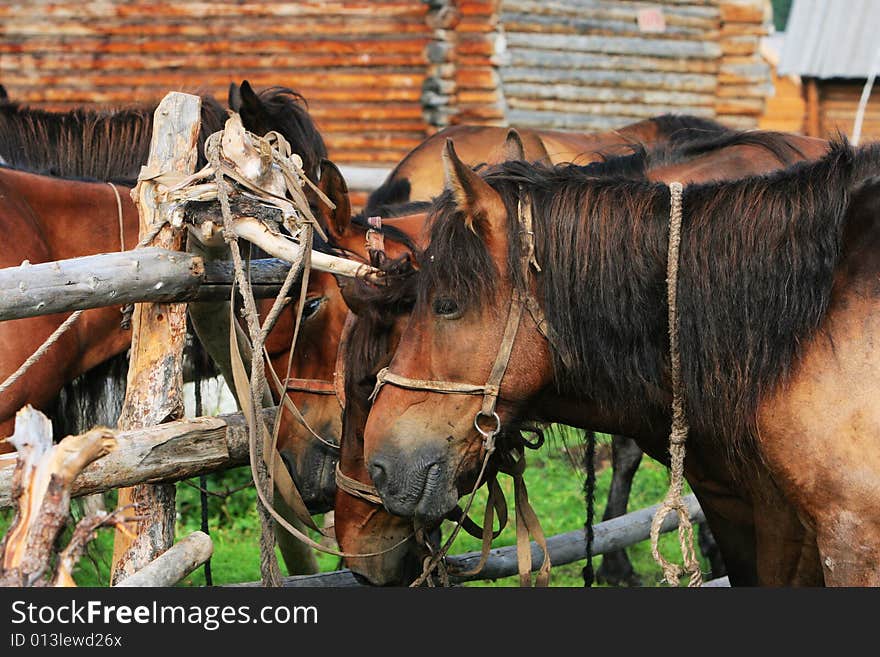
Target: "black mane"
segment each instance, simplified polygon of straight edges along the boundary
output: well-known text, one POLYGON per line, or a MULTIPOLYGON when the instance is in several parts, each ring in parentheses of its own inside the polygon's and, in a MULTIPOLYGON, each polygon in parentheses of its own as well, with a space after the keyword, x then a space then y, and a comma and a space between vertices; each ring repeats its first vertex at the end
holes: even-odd
MULTIPOLYGON (((693 428, 705 436, 718 435, 735 451, 753 437, 759 395, 784 382, 798 355, 799 346, 815 334, 829 304, 851 189, 880 170, 880 144, 853 150, 846 142, 833 144, 827 156, 813 163, 800 163, 779 172, 732 181, 692 185, 685 189, 678 296, 682 361, 689 417, 693 428)), ((659 409, 668 401, 668 348, 665 286, 670 192, 665 184, 586 174, 583 167, 538 167, 511 161, 489 171, 484 178, 502 197, 508 210, 509 270, 515 285, 524 286, 526 273, 520 270, 520 234, 516 216, 519 193, 527 193, 533 209, 538 260, 544 272, 538 276, 539 291, 552 332, 557 386, 566 394, 589 398, 610 409, 644 401, 659 409)), ((451 295, 462 304, 478 304, 493 298, 498 272, 481 239, 465 226, 449 194, 442 195, 433 207, 431 240, 417 277, 419 304, 436 294, 451 295)), ((477 231, 486 231, 477 217, 477 231)))
MULTIPOLYGON (((155 106, 136 106, 110 110, 78 108, 62 112, 53 112, 15 102, 6 101, 0 104, 0 158, 10 167, 39 174, 71 179, 115 182, 132 186, 148 156, 155 106)), ((201 127, 199 142, 199 168, 205 164, 203 149, 205 137, 222 128, 226 117, 225 110, 211 96, 203 96, 202 101, 201 127)))

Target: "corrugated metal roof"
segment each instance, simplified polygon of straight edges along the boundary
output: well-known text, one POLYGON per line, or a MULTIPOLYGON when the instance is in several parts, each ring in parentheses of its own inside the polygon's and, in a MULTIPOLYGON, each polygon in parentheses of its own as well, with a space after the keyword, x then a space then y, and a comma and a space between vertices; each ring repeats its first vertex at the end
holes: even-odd
POLYGON ((880 3, 876 0, 794 0, 792 6, 785 32, 785 39, 778 68, 779 75, 797 75, 821 78, 841 77, 846 78, 867 78, 878 54, 880 45, 877 35, 880 28, 880 3))

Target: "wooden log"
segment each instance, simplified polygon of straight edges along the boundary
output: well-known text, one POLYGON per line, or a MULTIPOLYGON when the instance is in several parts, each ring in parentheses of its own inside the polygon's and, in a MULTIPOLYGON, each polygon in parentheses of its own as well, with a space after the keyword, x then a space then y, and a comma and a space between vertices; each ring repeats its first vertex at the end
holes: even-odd
MULTIPOLYGON (((107 456, 84 467, 72 482, 69 491, 73 498, 142 483, 170 483, 247 464, 249 459, 246 421, 240 412, 212 417, 178 420, 151 427, 109 432, 115 436, 117 447, 107 456)), ((0 455, 0 509, 13 505, 13 477, 18 458, 16 454, 0 455)), ((263 409, 263 421, 271 428, 276 408, 263 409)))
MULTIPOLYGON (((160 424, 183 416, 183 350, 186 333, 186 305, 174 303, 136 304, 132 320, 132 343, 126 394, 118 424, 121 430, 160 424)), ((118 502, 120 508, 129 507, 130 517, 135 518, 132 532, 116 532, 110 584, 116 584, 140 569, 173 544, 175 515, 175 488, 171 485, 141 485, 119 491, 118 502)), ((195 170, 200 122, 201 99, 197 96, 172 92, 161 101, 154 114, 153 133, 147 167, 157 171, 171 171, 188 174, 195 170)), ((152 225, 170 218, 166 213, 173 209, 157 202, 157 183, 143 180, 136 189, 140 220, 140 238, 148 233, 152 225)), ((181 251, 186 231, 166 225, 153 241, 153 245, 181 251)))
MULTIPOLYGON (((511 109, 518 109, 565 114, 583 114, 616 117, 619 125, 627 124, 627 117, 648 118, 665 113, 679 113, 686 112, 692 115, 712 118, 716 112, 720 113, 713 97, 713 102, 697 105, 676 105, 641 103, 637 102, 597 103, 550 99, 533 99, 525 97, 508 96, 507 103, 511 109), (713 111, 713 104, 717 107, 713 111)), ((754 108, 754 113, 760 113, 762 105, 757 103, 747 105, 754 108)), ((518 123, 508 111, 508 118, 513 125, 518 123)), ((729 113, 746 113, 735 110, 729 113)), ((736 105, 736 101, 731 101, 730 106, 736 105)))
POLYGON ((18 267, 0 269, 0 320, 16 319, 66 311, 144 301, 169 301, 195 297, 204 276, 204 267, 201 259, 185 253, 156 248, 150 248, 137 251, 105 254, 32 265, 25 263, 18 267))
MULTIPOLYGON (((53 446, 51 422, 45 415, 27 405, 16 414, 15 431, 9 440, 17 449, 16 463, 11 478, 11 498, 17 505, 17 511, 0 545, 0 586, 33 586, 51 579, 52 560, 58 535, 67 523, 69 514, 70 490, 73 481, 84 467, 110 452, 116 445, 112 433, 105 429, 96 429, 79 436, 70 436, 53 446)), ((60 583, 71 583, 69 569, 75 560, 69 551, 59 563, 60 583)), ((74 533, 74 538, 84 545, 92 531, 88 531, 83 535, 74 533)), ((72 550, 79 556, 79 543, 72 543, 72 550)), ((87 518, 83 522, 91 523, 93 519, 87 518)))
MULTIPOLYGON (((202 21, 212 17, 223 16, 239 19, 246 16, 264 16, 274 19, 326 15, 328 10, 325 2, 273 2, 221 3, 199 2, 177 3, 173 4, 173 15, 180 20, 186 18, 202 21)), ((80 2, 59 2, 39 8, 40 15, 50 19, 66 18, 83 20, 94 19, 113 19, 124 18, 130 20, 155 21, 157 10, 156 3, 92 3, 84 5, 80 2)), ((393 1, 384 0, 381 4, 365 0, 359 2, 346 2, 346 14, 374 17, 378 7, 383 15, 408 16, 423 16, 426 8, 403 0, 393 1)), ((0 18, 9 18, 33 15, 34 9, 30 4, 13 5, 0 5, 0 18)))
POLYGON ((593 53, 566 51, 554 48, 552 44, 546 49, 509 47, 510 67, 533 67, 553 70, 572 69, 582 73, 598 70, 621 71, 670 72, 698 74, 714 74, 718 68, 718 59, 699 60, 641 56, 624 53, 617 55, 601 53, 593 53))
MULTIPOLYGON (((654 505, 594 525, 593 557, 634 545, 649 538, 651 522, 660 505, 654 505)), ((472 569, 480 561, 480 552, 471 552, 447 557, 452 583, 500 578, 517 574, 516 545, 491 549, 488 561, 480 572, 474 575, 458 576, 453 572, 472 569)), ((548 537, 547 542, 551 562, 555 567, 587 558, 584 529, 548 537)), ((348 569, 314 575, 283 578, 283 587, 334 586, 361 586, 348 569)), ((694 495, 683 497, 693 523, 704 522, 705 517, 694 495)), ((543 564, 543 555, 537 543, 530 543, 533 572, 543 564)), ((678 525, 678 518, 674 513, 665 517, 660 533, 665 533, 675 530, 678 525)), ((249 582, 233 586, 260 586, 260 582, 249 582)))
MULTIPOLYGON (((594 525, 594 542, 592 552, 594 556, 621 549, 648 539, 652 520, 660 505, 655 505, 594 525)), ((551 564, 561 565, 578 561, 586 557, 584 534, 583 529, 549 537, 547 541, 551 564)), ((459 582, 477 579, 494 579, 517 574, 516 545, 491 550, 489 560, 481 571, 475 575, 461 576, 451 575, 455 582, 459 582)), ((472 569, 478 564, 480 557, 479 551, 449 558, 448 563, 452 572, 472 569)), ((705 518, 695 496, 689 495, 684 498, 692 522, 703 522, 705 518)), ((531 542, 531 553, 533 571, 539 569, 543 561, 543 555, 537 544, 531 542)), ((670 532, 678 527, 678 517, 670 513, 661 526, 661 532, 670 532)))
POLYGON ((254 34, 269 37, 336 36, 390 35, 429 33, 429 26, 415 17, 402 18, 378 14, 370 16, 342 15, 331 15, 303 17, 295 21, 280 21, 275 17, 252 17, 244 21, 239 17, 187 22, 160 20, 145 22, 124 21, 104 22, 97 24, 85 22, 81 19, 40 22, 33 16, 6 21, 4 25, 5 36, 12 38, 38 37, 48 35, 67 38, 75 42, 76 38, 88 38, 103 37, 113 39, 137 37, 142 38, 176 38, 194 43, 214 38, 252 38, 254 34))
POLYGON ((166 587, 175 585, 210 558, 213 552, 213 543, 208 535, 200 531, 195 531, 160 555, 137 572, 115 585, 119 587, 166 587))
MULTIPOLYGON (((578 17, 582 19, 636 21, 638 7, 630 7, 623 3, 606 4, 597 6, 589 4, 573 2, 557 2, 549 3, 544 0, 504 0, 502 17, 506 18, 509 13, 516 13, 533 16, 545 15, 578 17)), ((692 6, 674 7, 668 6, 663 7, 664 18, 667 26, 683 26, 698 27, 706 30, 717 28, 719 23, 719 13, 716 7, 698 7, 692 6)))
POLYGON ((694 92, 713 93, 716 88, 716 76, 707 74, 671 73, 661 73, 634 71, 616 71, 557 69, 541 67, 517 67, 504 67, 501 74, 507 92, 507 85, 513 83, 564 84, 589 88, 606 87, 625 89, 654 89, 672 92, 694 92))
POLYGON ((511 82, 504 85, 506 98, 545 99, 551 99, 561 101, 583 101, 591 103, 631 103, 658 106, 662 105, 687 107, 711 105, 715 100, 714 87, 707 93, 697 93, 670 91, 663 89, 643 89, 615 87, 582 86, 571 84, 538 84, 519 82, 511 82))
MULTIPOLYGON (((635 11, 625 19, 558 16, 539 16, 510 12, 504 12, 504 25, 506 30, 523 33, 530 32, 541 34, 580 34, 639 37, 641 32, 636 21, 635 11)), ((689 38, 694 39, 711 38, 711 30, 718 26, 711 27, 675 24, 667 22, 663 37, 668 38, 689 38)))
POLYGON ((660 38, 650 38, 589 36, 549 35, 510 32, 506 34, 507 48, 535 48, 539 49, 625 55, 643 55, 657 57, 707 59, 717 59, 721 54, 721 49, 717 43, 692 40, 668 40, 660 38))

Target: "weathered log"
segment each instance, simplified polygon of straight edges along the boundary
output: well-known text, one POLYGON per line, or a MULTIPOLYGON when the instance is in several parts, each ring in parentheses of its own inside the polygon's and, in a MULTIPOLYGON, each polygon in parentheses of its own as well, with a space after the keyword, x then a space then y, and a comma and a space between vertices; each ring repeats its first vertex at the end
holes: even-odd
MULTIPOLYGON (((51 561, 57 537, 68 520, 71 484, 82 469, 114 449, 116 445, 112 433, 104 429, 96 429, 79 436, 70 436, 53 446, 51 422, 45 415, 27 405, 16 414, 15 431, 9 440, 17 449, 17 460, 11 479, 11 494, 17 506, 16 514, 0 545, 0 586, 22 586, 45 585, 49 580, 51 561)), ((63 584, 73 583, 68 572, 94 528, 106 520, 104 516, 97 519, 85 518, 82 527, 89 525, 87 531, 75 532, 71 551, 66 553, 59 564, 59 576, 53 579, 63 584)))
MULTIPOLYGON (((520 82, 550 84, 565 84, 584 87, 602 87, 646 89, 653 89, 674 92, 695 92, 714 93, 716 86, 715 75, 707 74, 641 72, 622 70, 618 71, 555 69, 540 67, 507 67, 502 70, 502 78, 505 84, 520 82)), ((506 86, 505 91, 510 92, 506 86)))
POLYGON ((16 319, 66 311, 145 301, 170 301, 195 297, 205 274, 202 260, 185 253, 151 248, 137 251, 105 254, 32 265, 27 262, 18 267, 0 269, 0 320, 16 319))
POLYGON ((707 59, 715 59, 722 54, 718 44, 710 41, 678 40, 644 37, 639 38, 631 37, 580 36, 549 34, 545 35, 540 34, 511 32, 506 34, 508 48, 516 47, 626 55, 644 55, 658 57, 707 59))
POLYGON ((195 531, 171 547, 141 569, 114 586, 121 587, 162 587, 173 586, 210 558, 213 552, 213 543, 208 535, 200 531, 195 531))
MULTIPOLYGON (((624 548, 649 538, 651 522, 660 505, 655 505, 595 524, 592 554, 596 556, 624 548)), ((452 583, 499 578, 517 574, 516 545, 492 549, 489 558, 482 570, 474 575, 459 576, 454 573, 471 569, 480 561, 481 552, 473 552, 446 557, 452 583)), ((547 541, 551 562, 555 567, 586 558, 585 532, 581 529, 549 537, 547 541)), ((339 587, 358 586, 362 585, 347 569, 314 575, 288 577, 283 580, 283 587, 335 586, 339 587)), ((704 522, 705 517, 694 495, 688 495, 683 498, 688 508, 692 522, 704 522)), ((537 570, 543 562, 543 555, 537 543, 531 542, 532 570, 537 570)), ((675 514, 669 514, 661 525, 661 533, 666 533, 678 528, 678 519, 675 514)), ((248 582, 234 586, 259 586, 260 582, 248 582)))
POLYGON ((643 104, 652 108, 659 105, 684 107, 701 106, 710 106, 715 99, 714 87, 707 93, 696 93, 669 91, 663 88, 625 88, 618 86, 590 86, 575 84, 539 84, 512 82, 504 84, 505 92, 508 97, 523 98, 536 101, 540 99, 583 102, 594 104, 603 103, 622 103, 643 104))
MULTIPOLYGON (((202 21, 207 17, 217 17, 226 16, 240 21, 242 16, 262 16, 277 22, 281 16, 290 19, 312 16, 323 16, 327 14, 327 8, 321 3, 305 3, 298 0, 294 2, 248 2, 245 6, 222 4, 196 4, 184 3, 173 8, 173 14, 181 19, 188 18, 195 22, 202 21)), ((102 3, 83 5, 78 2, 60 2, 45 10, 51 17, 76 19, 81 22, 94 19, 110 20, 118 16, 117 6, 102 3)), ((387 0, 380 5, 382 14, 388 16, 422 15, 423 11, 419 6, 405 1, 391 2, 387 0)), ((146 22, 155 21, 157 8, 147 5, 132 4, 127 7, 124 15, 130 19, 146 22)), ((5 18, 33 15, 28 5, 2 5, 0 9, 0 17, 5 18)), ((372 17, 377 12, 372 3, 361 3, 348 11, 354 15, 372 17)))
MULTIPOLYGON (((38 264, 0 269, 0 321, 18 319, 76 310, 143 302, 172 302, 229 300, 233 278, 232 265, 227 261, 204 261, 201 257, 193 254, 154 247, 131 251, 96 255, 38 264)), ((259 298, 274 297, 281 288, 292 263, 279 257, 249 261, 249 270, 255 296, 259 298)), ((365 270, 360 263, 313 251, 313 266, 316 270, 352 277, 365 270)), ((272 241, 265 245, 278 244, 281 248, 272 247, 276 253, 293 257, 291 242, 285 240, 272 241)), ((264 231, 253 231, 261 236, 264 231)))
POLYGON ((594 70, 621 71, 672 72, 694 74, 712 74, 718 70, 718 59, 702 60, 676 59, 671 58, 639 56, 623 54, 619 55, 566 51, 555 49, 511 48, 509 52, 510 66, 529 67, 541 67, 552 70, 565 69, 587 72, 594 70))
MULTIPOLYGON (((84 467, 72 482, 69 493, 73 498, 142 483, 170 483, 249 463, 246 419, 239 413, 210 417, 178 420, 154 426, 114 432, 117 447, 107 456, 84 467)), ((0 508, 11 506, 13 502, 13 473, 18 460, 15 454, 0 455, 0 508)), ((263 420, 271 428, 275 413, 275 408, 263 409, 263 420)))
MULTIPOLYGON (((126 394, 118 424, 121 430, 160 424, 183 416, 183 350, 186 333, 186 305, 177 303, 136 304, 132 320, 132 342, 126 394)), ((119 490, 118 508, 128 507, 133 521, 131 532, 116 532, 110 583, 115 584, 139 570, 172 545, 174 537, 175 503, 175 486, 146 484, 119 490)), ((197 159, 197 145, 200 123, 201 97, 173 91, 163 98, 154 113, 153 131, 147 168, 158 172, 171 171, 188 175, 194 171, 197 159)), ((135 190, 140 217, 140 239, 144 237, 153 225, 169 220, 173 205, 159 202, 157 182, 145 179, 135 190)), ((166 225, 153 240, 153 245, 182 251, 185 231, 166 225)))

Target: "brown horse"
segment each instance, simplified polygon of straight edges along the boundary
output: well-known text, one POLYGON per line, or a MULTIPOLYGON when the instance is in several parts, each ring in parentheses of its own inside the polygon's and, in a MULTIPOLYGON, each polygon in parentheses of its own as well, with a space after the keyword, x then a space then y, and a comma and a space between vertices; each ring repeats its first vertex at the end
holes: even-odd
MULTIPOLYGON (((666 114, 634 123, 613 131, 591 134, 522 128, 517 129, 524 148, 524 157, 527 161, 549 165, 563 163, 587 164, 612 156, 630 153, 630 146, 637 145, 651 148, 660 143, 677 144, 694 140, 702 136, 711 137, 728 129, 715 122, 690 116, 666 114)), ((442 191, 444 184, 443 169, 438 166, 446 140, 453 139, 462 160, 474 166, 499 160, 509 128, 471 125, 456 125, 443 129, 425 140, 398 163, 381 186, 371 194, 366 205, 365 216, 378 213, 379 208, 417 201, 430 201, 442 191)))
MULTIPOLYGON (((0 266, 14 266, 26 259, 34 263, 131 248, 137 243, 138 217, 127 188, 32 175, 4 168, 0 170, 0 193, 4 208, 0 220, 5 235, 15 235, 8 248, 0 250, 0 266), (118 215, 117 202, 121 208, 121 224, 118 215)), ((114 424, 124 386, 130 333, 119 328, 119 308, 105 308, 85 311, 76 324, 30 371, 0 397, 0 436, 11 434, 12 414, 26 402, 45 408, 57 395, 60 400, 52 413, 56 428, 66 432, 100 422, 114 424), (98 393, 110 393, 110 402, 97 398, 98 393), (72 418, 62 411, 72 408, 79 417, 72 418), (111 407, 98 416, 106 403, 111 407)), ((29 109, 11 103, 0 105, 0 151, 7 162, 37 170, 78 176, 134 180, 144 162, 151 132, 152 111, 134 109, 115 114, 82 110, 58 114, 29 109), (42 150, 44 139, 56 139, 55 149, 42 150), (145 141, 128 142, 136 135, 145 136, 145 141)), ((246 127, 256 131, 274 129, 284 135, 303 159, 308 175, 316 176, 319 161, 327 154, 324 144, 308 116, 301 97, 291 90, 276 86, 256 94, 246 82, 239 87, 233 86, 234 103, 246 127)), ((0 381, 13 372, 65 318, 59 315, 0 323, 0 381)), ((202 137, 222 128, 225 114, 215 101, 203 98, 202 137)), ((273 333, 273 345, 284 344, 276 336, 283 326, 273 333)))
MULTIPOLYGON (((875 219, 880 148, 839 145, 819 161, 760 177, 690 186, 685 192, 679 296, 683 373, 691 429, 685 473, 705 509, 735 583, 815 583, 816 562, 808 543, 815 536, 825 581, 830 584, 878 584, 880 543, 877 517, 880 421, 872 396, 880 377, 880 355, 872 346, 880 330, 880 293, 878 288, 880 229, 875 219), (769 500, 787 524, 771 526, 747 513, 766 509, 769 500), (756 557, 756 572, 737 553, 738 542, 756 557), (782 556, 768 549, 783 544, 782 556)), ((436 204, 430 245, 417 278, 417 304, 388 369, 391 373, 371 409, 364 436, 367 466, 389 510, 430 520, 442 517, 472 484, 484 449, 479 396, 438 393, 406 383, 406 377, 482 385, 496 356, 514 293, 539 299, 551 331, 545 341, 526 312, 515 338, 496 407, 501 423, 530 416, 632 435, 654 458, 665 460, 670 397, 665 292, 669 197, 667 185, 590 177, 573 168, 540 169, 513 162, 482 178, 458 161, 451 146, 446 154, 451 188, 436 204), (538 274, 524 264, 519 200, 532 207, 538 274)))
MULTIPOLYGON (((653 174, 688 180, 692 176, 704 176, 706 171, 711 170, 716 177, 731 176, 736 170, 724 169, 724 163, 738 163, 739 170, 744 172, 767 171, 775 169, 787 158, 798 159, 805 157, 815 157, 825 150, 826 144, 818 140, 810 140, 793 136, 754 135, 748 133, 735 137, 730 136, 715 141, 720 146, 726 143, 726 147, 714 152, 707 144, 693 145, 688 149, 695 158, 688 163, 684 170, 680 165, 677 169, 667 164, 665 170, 659 166, 664 164, 663 154, 653 157, 656 168, 653 174), (687 168, 691 169, 693 173, 688 173, 687 168)), ((364 574, 374 579, 379 571, 375 564, 368 564, 364 574)), ((374 543, 360 546, 362 551, 369 551, 381 547, 374 543)), ((337 531, 341 531, 344 518, 337 517, 337 531)), ((362 468, 359 478, 363 481, 369 480, 362 468)), ((646 160, 643 155, 641 168, 646 170, 646 160)), ((624 164, 628 167, 632 168, 632 163, 624 164)), ((391 326, 386 319, 385 326, 391 326)), ((343 459, 346 452, 344 446, 343 459)), ((612 168, 622 168, 616 165, 612 168)))
MULTIPOLYGON (((341 432, 341 415, 338 401, 331 393, 337 367, 337 348, 347 309, 337 280, 332 275, 316 272, 310 277, 303 334, 303 347, 294 350, 292 366, 293 382, 289 392, 309 426, 305 426, 285 410, 281 453, 300 486, 304 501, 314 513, 332 508, 335 491, 335 464, 339 454, 327 443, 339 443, 341 432)), ((365 261, 369 257, 365 237, 370 228, 366 218, 371 216, 398 217, 378 230, 386 234, 387 255, 393 258, 421 240, 427 202, 443 190, 441 170, 436 164, 446 138, 452 136, 459 140, 470 164, 477 166, 505 158, 507 129, 483 126, 452 126, 430 137, 405 157, 384 182, 370 197, 364 211, 350 221, 346 185, 337 169, 328 162, 323 166, 319 185, 338 207, 334 211, 320 205, 317 209, 330 236, 330 244, 319 247, 365 261), (400 214, 414 214, 408 219, 399 219, 400 214)), ((531 161, 555 162, 562 157, 583 162, 597 161, 642 142, 679 144, 726 132, 719 124, 687 116, 664 115, 597 136, 549 131, 523 131, 523 157, 531 161)), ((280 344, 273 360, 277 372, 286 372, 288 351, 280 344)), ((293 314, 281 320, 291 330, 293 314)), ((276 335, 286 336, 286 330, 278 329, 276 335)))
MULTIPOLYGON (((16 237, 3 252, 5 267, 27 260, 36 263, 134 247, 137 242, 137 213, 126 187, 83 183, 81 179, 109 179, 133 182, 146 159, 154 112, 149 108, 127 108, 114 113, 80 109, 61 113, 48 112, 5 101, 0 107, 0 155, 9 165, 32 172, 76 177, 76 181, 34 176, 10 169, 2 169, 4 204, 8 209, 0 219, 7 235, 16 237), (76 219, 89 216, 89 223, 76 219)), ((90 310, 79 320, 80 345, 72 348, 72 333, 0 399, 0 435, 6 435, 14 412, 25 399, 43 407, 56 396, 61 386, 88 371, 95 383, 80 381, 69 392, 72 407, 85 405, 81 397, 104 385, 108 371, 93 369, 127 349, 128 334, 117 327, 118 310, 90 310)), ((322 141, 303 137, 302 98, 287 88, 270 88, 257 95, 246 82, 236 89, 237 107, 246 126, 257 129, 269 125, 291 139, 313 173, 326 151, 322 141)), ((5 323, 1 329, 17 335, 5 343, 0 362, 0 379, 5 379, 63 319, 60 315, 5 323)), ((207 96, 202 103, 200 150, 206 136, 222 128, 225 114, 216 101, 207 96)), ((126 366, 111 368, 116 377, 124 380, 126 366)), ((95 424, 95 417, 86 417, 79 424, 95 424)), ((59 417, 59 426, 68 418, 59 417)))

